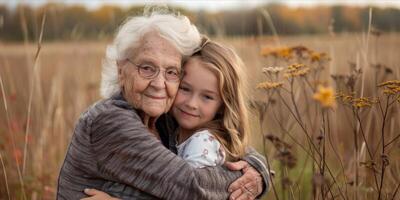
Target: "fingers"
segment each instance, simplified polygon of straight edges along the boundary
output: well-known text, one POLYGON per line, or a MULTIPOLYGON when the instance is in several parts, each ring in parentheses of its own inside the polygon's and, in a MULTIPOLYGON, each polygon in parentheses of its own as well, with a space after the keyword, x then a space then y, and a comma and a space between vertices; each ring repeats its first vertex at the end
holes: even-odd
POLYGON ((243 186, 248 183, 252 181, 252 176, 248 174, 245 174, 239 178, 232 183, 231 184, 228 189, 229 192, 232 192, 238 190, 243 186))
POLYGON ((225 162, 225 166, 229 169, 233 171, 236 171, 244 169, 248 167, 250 165, 245 161, 240 161, 236 162, 225 162))
POLYGON ((244 169, 244 174, 239 178, 236 180, 229 186, 228 191, 232 192, 233 191, 237 190, 248 183, 253 181, 257 181, 257 180, 260 176, 258 172, 251 167, 247 167, 246 170, 247 168, 246 172, 244 169))
POLYGON ((106 193, 95 189, 90 189, 86 188, 88 189, 84 189, 84 193, 88 195, 90 197, 84 198, 80 199, 82 200, 115 200, 115 198, 113 198, 106 193))
POLYGON ((254 180, 250 183, 248 183, 244 186, 249 189, 250 187, 252 190, 252 195, 253 193, 256 197, 257 196, 262 193, 263 187, 263 180, 261 176, 253 167, 249 167, 247 172, 245 172, 249 174, 253 177, 250 179, 254 180))
POLYGON ((102 192, 99 191, 95 189, 91 189, 87 188, 85 190, 84 188, 84 193, 90 196, 94 196, 94 195, 102 193, 102 192))
POLYGON ((252 200, 256 198, 252 195, 253 194, 247 192, 243 192, 242 195, 241 195, 234 200, 252 200))
POLYGON ((261 175, 253 168, 251 167, 247 167, 242 177, 239 178, 230 185, 228 191, 231 192, 230 199, 253 199, 258 196, 262 192, 263 186, 261 175))
POLYGON ((242 189, 240 187, 239 189, 234 191, 230 194, 230 199, 229 197, 230 200, 234 200, 238 198, 242 193, 242 189))
POLYGON ((250 192, 250 190, 245 187, 243 187, 238 190, 234 191, 231 195, 229 199, 232 200, 251 200, 255 199, 256 196, 250 192))

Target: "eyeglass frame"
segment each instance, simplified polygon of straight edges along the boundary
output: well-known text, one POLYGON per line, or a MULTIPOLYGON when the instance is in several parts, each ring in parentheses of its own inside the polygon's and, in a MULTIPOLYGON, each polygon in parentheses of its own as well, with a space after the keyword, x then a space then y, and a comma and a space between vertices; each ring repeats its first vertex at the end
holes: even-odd
POLYGON ((152 65, 153 64, 146 64, 153 67, 157 70, 156 71, 155 74, 149 77, 143 75, 140 71, 140 69, 143 69, 142 64, 138 64, 134 63, 131 59, 127 58, 126 60, 137 68, 137 71, 139 75, 143 78, 151 80, 152 79, 156 78, 160 73, 160 71, 163 71, 164 73, 164 77, 166 81, 171 82, 180 82, 182 79, 184 74, 182 69, 179 69, 175 67, 169 67, 165 70, 161 70, 160 67, 152 65), (170 68, 174 68, 179 71, 178 79, 174 80, 171 80, 167 78, 167 74, 166 74, 168 69, 172 69, 170 68))

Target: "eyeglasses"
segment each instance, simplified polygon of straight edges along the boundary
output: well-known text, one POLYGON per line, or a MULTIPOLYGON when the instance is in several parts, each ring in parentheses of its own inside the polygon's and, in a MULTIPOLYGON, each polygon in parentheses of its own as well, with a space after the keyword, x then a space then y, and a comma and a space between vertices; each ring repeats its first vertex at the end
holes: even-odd
MULTIPOLYGON (((161 70, 160 69, 160 68, 150 64, 136 64, 132 61, 129 59, 127 59, 130 63, 137 67, 139 75, 144 78, 149 79, 153 79, 158 76, 161 70)), ((163 70, 165 79, 170 82, 178 82, 181 80, 182 76, 183 73, 178 68, 174 67, 170 67, 165 70, 163 70)))

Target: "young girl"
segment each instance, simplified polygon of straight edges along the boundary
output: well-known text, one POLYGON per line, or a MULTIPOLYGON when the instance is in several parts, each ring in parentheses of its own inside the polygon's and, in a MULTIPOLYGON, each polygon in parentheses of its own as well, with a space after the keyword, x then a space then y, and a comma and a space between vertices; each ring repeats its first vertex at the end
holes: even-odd
POLYGON ((203 45, 201 50, 194 54, 186 63, 184 67, 184 75, 171 111, 179 126, 177 133, 177 144, 178 155, 180 156, 193 166, 199 168, 209 166, 221 165, 226 161, 235 161, 240 159, 244 154, 248 133, 247 113, 243 93, 242 63, 238 56, 230 49, 216 43, 206 40, 203 45))

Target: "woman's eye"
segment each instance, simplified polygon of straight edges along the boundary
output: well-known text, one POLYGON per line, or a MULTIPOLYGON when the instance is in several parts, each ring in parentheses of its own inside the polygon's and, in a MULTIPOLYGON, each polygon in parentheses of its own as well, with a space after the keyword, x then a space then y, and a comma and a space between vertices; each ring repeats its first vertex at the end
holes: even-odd
POLYGON ((155 67, 152 67, 154 66, 143 64, 145 65, 141 65, 141 69, 144 71, 150 72, 154 72, 155 71, 155 67))
POLYGON ((178 76, 178 74, 179 74, 177 70, 174 69, 170 69, 169 71, 168 69, 166 73, 169 75, 178 76))

